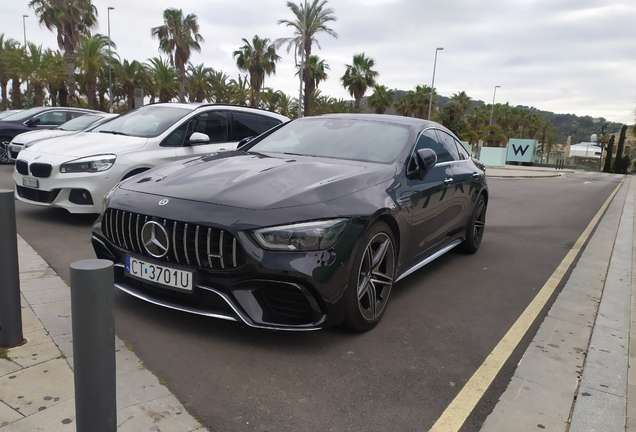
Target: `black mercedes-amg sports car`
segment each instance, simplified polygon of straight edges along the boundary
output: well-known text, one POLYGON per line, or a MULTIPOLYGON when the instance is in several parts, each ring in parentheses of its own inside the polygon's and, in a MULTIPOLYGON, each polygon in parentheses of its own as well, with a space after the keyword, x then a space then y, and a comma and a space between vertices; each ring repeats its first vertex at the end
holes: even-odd
POLYGON ((357 332, 372 329, 383 316, 395 283, 455 247, 467 253, 477 252, 483 237, 488 194, 484 165, 471 157, 453 133, 437 123, 411 118, 383 115, 342 114, 303 118, 281 125, 247 142, 236 151, 222 152, 157 167, 117 184, 104 198, 103 211, 93 227, 93 245, 97 256, 115 262, 115 287, 138 298, 166 307, 207 316, 239 321, 254 327, 284 330, 312 330, 339 323, 357 332))

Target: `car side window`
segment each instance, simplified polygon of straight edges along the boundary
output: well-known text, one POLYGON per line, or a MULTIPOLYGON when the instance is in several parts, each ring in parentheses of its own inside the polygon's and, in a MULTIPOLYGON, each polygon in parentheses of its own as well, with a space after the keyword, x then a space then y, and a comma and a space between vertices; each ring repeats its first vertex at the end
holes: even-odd
POLYGON ((193 118, 190 122, 190 128, 188 132, 188 136, 195 132, 203 133, 209 137, 209 141, 200 143, 202 144, 228 142, 228 126, 227 113, 223 111, 210 111, 201 114, 193 118))
POLYGON ((176 129, 166 138, 164 140, 159 146, 166 147, 180 147, 183 143, 186 131, 190 123, 187 122, 182 125, 176 129))
POLYGON ((59 126, 67 121, 66 111, 48 111, 37 116, 34 118, 40 121, 36 125, 43 126, 59 126))
POLYGON ((260 128, 258 118, 255 114, 238 112, 233 112, 234 138, 236 140, 240 140, 247 137, 255 136, 260 134, 260 128))
POLYGON ((409 161, 408 172, 413 172, 418 170, 419 168, 416 155, 417 151, 421 149, 428 148, 434 150, 438 156, 438 162, 439 160, 439 152, 443 152, 443 147, 438 143, 436 134, 432 129, 428 129, 421 133, 415 145, 414 150, 409 161))
POLYGON ((456 161, 460 160, 459 151, 455 142, 455 140, 452 136, 445 132, 440 130, 436 130, 440 144, 443 146, 445 152, 443 155, 443 160, 440 160, 440 156, 438 153, 438 162, 456 161))
POLYGON ((455 140, 456 146, 458 150, 460 160, 466 160, 470 159, 471 156, 461 142, 455 140))
POLYGON ((69 120, 86 115, 88 113, 76 111, 69 111, 68 114, 68 118, 69 120))

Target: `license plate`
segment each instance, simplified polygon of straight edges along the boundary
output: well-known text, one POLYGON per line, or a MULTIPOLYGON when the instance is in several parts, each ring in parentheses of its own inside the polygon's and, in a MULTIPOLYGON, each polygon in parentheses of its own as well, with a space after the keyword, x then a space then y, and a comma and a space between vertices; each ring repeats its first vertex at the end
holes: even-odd
POLYGON ((34 188, 38 188, 39 186, 38 179, 26 177, 23 177, 23 186, 25 187, 34 188))
POLYGON ((160 265, 154 263, 150 263, 137 258, 126 255, 125 264, 125 274, 155 283, 167 287, 183 290, 192 291, 193 283, 193 273, 168 266, 160 265))

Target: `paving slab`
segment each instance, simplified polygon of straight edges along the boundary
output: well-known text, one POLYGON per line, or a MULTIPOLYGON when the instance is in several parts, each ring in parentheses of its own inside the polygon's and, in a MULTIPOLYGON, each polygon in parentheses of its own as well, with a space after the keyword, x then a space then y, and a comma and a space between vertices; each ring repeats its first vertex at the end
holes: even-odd
POLYGON ((624 397, 614 395, 588 388, 582 388, 582 390, 577 398, 573 413, 569 432, 621 432, 625 430, 625 420, 626 416, 625 401, 624 397))
POLYGON ((2 432, 37 432, 41 431, 46 432, 76 432, 75 415, 75 399, 71 398, 51 408, 47 408, 27 417, 21 419, 2 428, 2 432))

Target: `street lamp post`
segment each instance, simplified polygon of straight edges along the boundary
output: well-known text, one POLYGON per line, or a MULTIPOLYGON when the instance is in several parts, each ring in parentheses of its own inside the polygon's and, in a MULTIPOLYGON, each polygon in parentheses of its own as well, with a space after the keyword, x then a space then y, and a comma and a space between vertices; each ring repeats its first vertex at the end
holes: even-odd
POLYGON ((492 125, 493 119, 494 109, 495 97, 496 93, 496 89, 502 87, 498 85, 497 84, 494 88, 493 99, 492 103, 491 112, 490 118, 489 125, 492 125))
MULTIPOLYGON (((26 54, 27 52, 27 45, 26 30, 26 26, 25 21, 28 16, 29 18, 29 15, 24 14, 22 15, 23 19, 23 26, 24 44, 24 48, 26 54)), ((26 83, 27 87, 26 104, 26 108, 29 108, 29 101, 28 94, 29 84, 29 80, 27 76, 26 83)))
POLYGON ((427 119, 430 120, 432 107, 432 102, 434 91, 434 84, 436 67, 436 63, 438 51, 440 51, 444 49, 443 47, 437 47, 435 53, 435 57, 434 64, 432 81, 431 90, 429 101, 429 106, 427 119))
POLYGON ((111 46, 112 44, 110 32, 110 11, 115 9, 109 5, 107 8, 108 12, 107 11, 108 19, 108 31, 109 53, 109 112, 113 114, 112 101, 112 65, 111 46))

